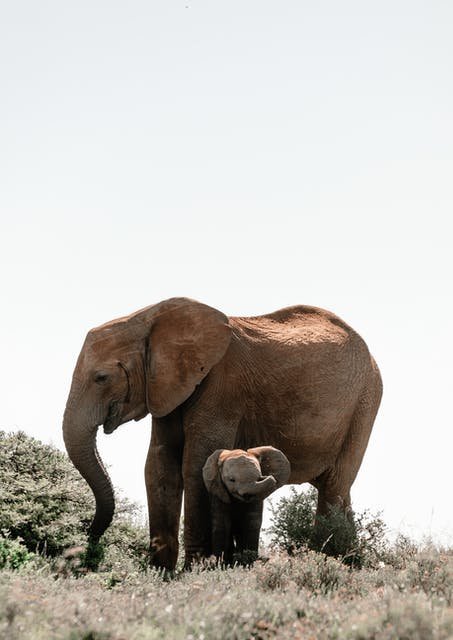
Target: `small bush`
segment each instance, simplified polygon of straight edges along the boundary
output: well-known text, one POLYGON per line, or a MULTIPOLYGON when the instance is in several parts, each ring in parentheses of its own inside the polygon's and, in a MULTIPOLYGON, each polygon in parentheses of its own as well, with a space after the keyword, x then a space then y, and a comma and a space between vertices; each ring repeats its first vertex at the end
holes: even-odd
POLYGON ((304 588, 316 594, 326 594, 340 588, 348 580, 348 569, 338 560, 310 550, 305 556, 303 562, 299 563, 297 572, 294 578, 296 583, 299 588, 304 588))
POLYGON ((10 569, 15 570, 19 569, 30 562, 34 558, 34 554, 30 553, 24 545, 19 540, 15 540, 8 538, 0 537, 0 569, 10 569))
POLYGON ((274 545, 290 554, 304 548, 322 552, 333 557, 340 558, 347 564, 355 566, 376 566, 385 551, 386 545, 385 535, 386 527, 379 515, 371 515, 367 512, 355 515, 350 520, 339 508, 332 508, 328 515, 318 517, 315 525, 317 493, 313 488, 304 492, 298 492, 291 486, 290 495, 284 497, 275 505, 271 505, 273 523, 269 529, 274 545))
MULTIPOLYGON (((53 446, 44 444, 22 432, 7 434, 0 430, 0 531, 8 531, 9 540, 20 540, 24 548, 30 552, 36 552, 49 557, 56 557, 68 549, 87 544, 87 530, 95 511, 94 498, 90 488, 74 467, 68 457, 53 446)), ((140 511, 139 506, 117 495, 116 513, 112 524, 96 547, 88 546, 83 554, 79 555, 79 564, 95 569, 102 562, 108 570, 121 560, 130 560, 143 569, 147 563, 148 536, 144 526, 139 524, 140 511)), ((72 567, 75 561, 71 558, 68 562, 72 567)))
POLYGON ((257 584, 260 589, 264 591, 282 591, 292 582, 293 568, 289 556, 282 556, 275 553, 269 561, 262 565, 255 565, 255 572, 257 584))
POLYGON ((433 550, 427 550, 422 552, 409 563, 408 572, 407 570, 410 587, 421 589, 429 596, 436 596, 445 599, 449 607, 453 601, 453 567, 442 554, 433 550))
POLYGON ((385 549, 382 555, 382 561, 396 569, 405 569, 410 561, 419 553, 419 546, 407 536, 399 533, 393 544, 385 549))
POLYGON ((293 586, 299 591, 303 589, 315 595, 324 595, 338 590, 349 582, 350 570, 339 560, 311 550, 304 550, 303 555, 297 553, 291 556, 279 554, 273 554, 269 561, 262 565, 254 567, 258 587, 264 591, 285 590, 293 586))
POLYGON ((324 516, 318 516, 317 522, 312 531, 310 545, 311 549, 323 552, 327 555, 337 558, 342 556, 348 564, 357 564, 360 560, 358 553, 359 543, 356 522, 351 518, 346 517, 344 513, 338 508, 332 507, 328 515, 324 516))
POLYGON ((304 492, 297 492, 294 487, 290 487, 290 494, 281 498, 276 504, 271 503, 270 507, 273 518, 273 522, 271 526, 268 530, 272 537, 272 543, 278 547, 291 555, 295 550, 311 546, 313 533, 314 515, 316 509, 317 497, 317 492, 313 487, 304 492))

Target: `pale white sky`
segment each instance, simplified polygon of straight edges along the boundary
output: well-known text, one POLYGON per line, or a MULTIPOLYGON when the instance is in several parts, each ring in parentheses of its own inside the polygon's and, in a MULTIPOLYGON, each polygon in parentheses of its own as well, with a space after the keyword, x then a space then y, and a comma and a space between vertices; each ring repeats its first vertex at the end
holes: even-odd
MULTIPOLYGON (((62 447, 61 419, 75 361, 88 328, 173 295, 188 295, 230 314, 254 315, 299 302, 332 309, 363 335, 380 366, 384 381, 384 398, 362 469, 352 491, 356 508, 382 509, 391 528, 452 541, 453 436, 451 408, 452 383, 453 45, 453 4, 447 1, 322 2, 233 0, 42 2, 18 1, 0 7, 0 269, 2 306, 0 344, 2 357, 0 429, 21 430, 62 447)), ((99 434, 100 448, 115 483, 133 498, 145 502, 143 468, 150 432, 150 418, 123 426, 111 437, 99 434)))

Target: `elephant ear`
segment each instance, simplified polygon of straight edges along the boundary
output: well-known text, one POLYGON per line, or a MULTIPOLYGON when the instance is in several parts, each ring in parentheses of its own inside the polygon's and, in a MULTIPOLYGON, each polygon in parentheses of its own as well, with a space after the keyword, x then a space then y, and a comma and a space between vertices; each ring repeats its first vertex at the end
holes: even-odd
POLYGON ((290 476, 291 467, 289 461, 282 451, 271 446, 263 446, 259 447, 253 448, 247 450, 247 453, 254 455, 259 461, 262 473, 265 476, 272 475, 275 479, 277 483, 276 489, 286 484, 290 476))
POLYGON ((219 311, 206 305, 193 301, 176 306, 160 313, 154 320, 150 332, 146 359, 147 379, 147 404, 149 412, 156 417, 162 417, 168 414, 188 398, 214 365, 220 361, 229 346, 231 335, 231 328, 225 315, 219 311))
POLYGON ((218 449, 209 456, 203 468, 202 473, 205 486, 209 493, 214 495, 225 503, 230 503, 231 501, 229 493, 223 483, 221 477, 221 469, 224 456, 229 451, 222 449, 218 449))

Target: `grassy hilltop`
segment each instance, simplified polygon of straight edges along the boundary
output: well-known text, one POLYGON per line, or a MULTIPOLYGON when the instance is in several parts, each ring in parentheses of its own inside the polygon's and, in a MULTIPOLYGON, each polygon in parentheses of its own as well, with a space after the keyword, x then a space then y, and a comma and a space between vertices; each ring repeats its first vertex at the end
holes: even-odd
POLYGON ((258 562, 251 568, 237 567, 230 569, 196 570, 168 580, 156 571, 138 572, 123 570, 89 574, 79 578, 55 574, 47 567, 18 572, 7 570, 0 572, 0 636, 6 640, 48 640, 52 639, 83 640, 223 639, 278 638, 413 640, 447 639, 453 637, 452 589, 453 555, 429 549, 419 551, 403 550, 396 553, 391 562, 374 569, 350 569, 337 560, 312 551, 291 557, 283 553, 273 553, 267 562, 258 562))
MULTIPOLYGON (((383 522, 358 516, 352 550, 342 556, 332 540, 310 542, 312 496, 292 494, 274 513, 273 544, 252 567, 237 566, 227 569, 206 565, 171 576, 146 568, 146 531, 137 521, 134 506, 124 500, 119 502, 119 512, 96 559, 97 571, 88 571, 84 529, 93 509, 91 494, 63 454, 22 434, 0 434, 0 638, 7 640, 229 640, 281 638, 317 639, 442 640, 453 638, 453 549, 442 550, 428 544, 419 546, 402 537, 391 545, 383 536, 383 522), (339 557, 326 556, 325 550, 339 557)), ((335 529, 337 541, 342 533, 340 525, 335 529)))

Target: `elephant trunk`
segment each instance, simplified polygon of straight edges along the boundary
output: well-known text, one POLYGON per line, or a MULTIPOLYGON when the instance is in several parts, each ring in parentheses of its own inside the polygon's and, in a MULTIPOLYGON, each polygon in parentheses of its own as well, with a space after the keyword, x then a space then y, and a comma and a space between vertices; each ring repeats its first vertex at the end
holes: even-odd
POLYGON ((96 438, 97 426, 81 427, 68 408, 63 419, 63 436, 68 455, 74 465, 92 489, 96 503, 96 512, 89 530, 91 540, 98 540, 109 526, 113 517, 115 505, 113 485, 98 453, 96 445, 96 438))
POLYGON ((261 500, 263 500, 275 490, 277 484, 275 479, 272 474, 253 483, 244 488, 244 490, 240 492, 243 498, 251 498, 261 500))

